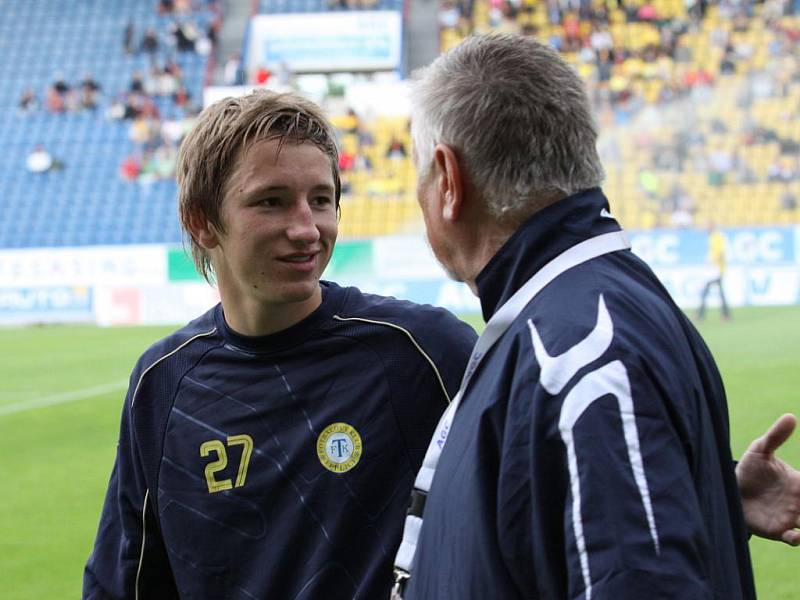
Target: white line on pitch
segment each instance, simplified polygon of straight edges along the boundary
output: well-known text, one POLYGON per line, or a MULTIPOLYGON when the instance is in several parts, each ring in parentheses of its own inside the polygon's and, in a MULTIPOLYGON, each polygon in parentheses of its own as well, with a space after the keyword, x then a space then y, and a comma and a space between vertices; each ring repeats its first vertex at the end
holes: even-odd
POLYGON ((126 389, 128 381, 119 381, 67 392, 41 397, 0 406, 0 416, 18 413, 40 408, 86 399, 109 393, 126 389))

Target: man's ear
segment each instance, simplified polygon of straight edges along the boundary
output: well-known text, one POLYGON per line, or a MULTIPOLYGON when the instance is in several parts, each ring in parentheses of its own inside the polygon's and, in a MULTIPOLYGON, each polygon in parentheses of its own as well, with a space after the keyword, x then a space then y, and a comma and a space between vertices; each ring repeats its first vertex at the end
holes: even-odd
POLYGON ((464 207, 464 179, 465 172, 454 149, 450 145, 439 143, 434 150, 434 163, 437 173, 437 190, 440 194, 442 211, 442 217, 450 222, 458 220, 464 207))
POLYGON ((193 212, 189 217, 188 228, 192 236, 201 247, 207 250, 210 250, 218 246, 220 242, 218 229, 213 224, 209 222, 207 218, 197 212, 193 212))

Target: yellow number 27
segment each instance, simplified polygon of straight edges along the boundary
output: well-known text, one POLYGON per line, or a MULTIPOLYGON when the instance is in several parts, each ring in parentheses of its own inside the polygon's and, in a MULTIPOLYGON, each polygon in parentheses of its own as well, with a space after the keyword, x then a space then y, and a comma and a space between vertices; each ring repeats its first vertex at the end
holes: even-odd
MULTIPOLYGON (((219 440, 209 440, 200 445, 200 455, 207 458, 213 451, 218 458, 205 466, 205 474, 209 493, 232 489, 233 485, 231 479, 216 479, 214 475, 227 467, 228 460, 225 445, 219 440)), ((227 443, 228 447, 242 445, 242 453, 236 480, 235 487, 240 487, 244 485, 248 466, 253 447, 253 440, 248 434, 227 437, 227 443)))

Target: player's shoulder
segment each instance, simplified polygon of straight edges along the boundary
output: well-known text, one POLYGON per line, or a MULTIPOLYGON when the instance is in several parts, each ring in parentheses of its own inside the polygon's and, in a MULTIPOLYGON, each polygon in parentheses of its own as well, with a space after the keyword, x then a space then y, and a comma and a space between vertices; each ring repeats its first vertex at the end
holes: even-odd
POLYGON ((674 348, 676 352, 686 347, 685 319, 667 291, 648 267, 631 253, 602 257, 566 272, 545 289, 529 308, 531 312, 522 335, 538 336, 550 355, 561 355, 579 344, 587 345, 589 340, 612 344, 615 352, 628 356, 637 362, 646 358, 654 362, 661 361, 668 348, 674 348))
POLYGON ((190 355, 205 351, 209 343, 213 344, 219 339, 215 318, 216 306, 177 330, 155 342, 144 351, 136 363, 132 377, 139 378, 159 364, 171 360, 185 360, 190 355))
POLYGON ((473 328, 459 319, 451 312, 443 308, 425 304, 421 304, 393 297, 363 292, 354 286, 347 289, 347 297, 334 319, 342 322, 383 324, 408 331, 414 335, 425 339, 436 338, 443 343, 453 343, 471 346, 477 337, 473 328))

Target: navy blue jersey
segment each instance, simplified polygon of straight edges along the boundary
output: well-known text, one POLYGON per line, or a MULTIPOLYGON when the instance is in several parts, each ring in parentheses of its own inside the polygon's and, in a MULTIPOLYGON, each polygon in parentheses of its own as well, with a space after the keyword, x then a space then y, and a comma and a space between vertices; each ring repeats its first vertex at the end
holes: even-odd
POLYGON ((323 281, 323 303, 310 317, 282 332, 258 338, 240 336, 226 326, 220 305, 148 350, 136 364, 124 406, 118 451, 93 552, 85 569, 83 598, 202 598, 300 600, 374 599, 387 597, 391 586, 391 563, 397 548, 410 489, 436 422, 457 387, 475 338, 474 331, 444 310, 371 295, 323 281))
MULTIPOLYGON (((708 349, 648 267, 627 249, 595 258, 561 274, 532 300, 480 364, 456 414, 428 496, 406 600, 533 599, 751 598, 755 596, 744 521, 730 452, 726 400, 719 374, 708 349)), ((566 249, 593 236, 619 230, 599 189, 570 197, 540 212, 520 228, 483 270, 476 281, 487 320, 535 272, 566 249)))

